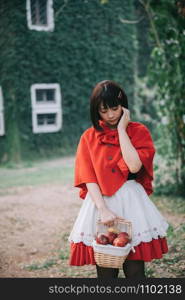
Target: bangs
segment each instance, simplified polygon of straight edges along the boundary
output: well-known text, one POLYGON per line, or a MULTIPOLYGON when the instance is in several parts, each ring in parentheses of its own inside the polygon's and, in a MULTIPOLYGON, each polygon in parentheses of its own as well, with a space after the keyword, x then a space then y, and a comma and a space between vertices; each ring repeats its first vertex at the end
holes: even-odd
POLYGON ((118 97, 120 92, 120 89, 110 86, 105 86, 102 91, 100 95, 99 94, 98 109, 102 103, 104 108, 111 107, 115 107, 122 103, 121 102, 120 98, 118 97))
POLYGON ((119 99, 113 98, 112 97, 110 98, 100 99, 100 102, 98 107, 99 109, 102 103, 103 107, 104 108, 108 108, 108 107, 110 108, 118 106, 120 103, 118 102, 121 102, 117 100, 119 99))

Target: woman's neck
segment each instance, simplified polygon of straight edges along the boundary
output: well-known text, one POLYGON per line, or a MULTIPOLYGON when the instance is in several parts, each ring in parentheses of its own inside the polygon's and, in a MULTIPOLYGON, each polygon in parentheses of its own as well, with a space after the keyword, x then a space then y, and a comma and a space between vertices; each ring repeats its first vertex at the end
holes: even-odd
POLYGON ((113 130, 117 129, 117 125, 114 125, 112 126, 106 123, 106 125, 109 129, 113 130))

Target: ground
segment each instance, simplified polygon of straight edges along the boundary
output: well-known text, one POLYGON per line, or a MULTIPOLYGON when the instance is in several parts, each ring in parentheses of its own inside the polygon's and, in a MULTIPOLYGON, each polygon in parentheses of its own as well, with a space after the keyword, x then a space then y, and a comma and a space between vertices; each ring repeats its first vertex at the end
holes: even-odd
MULTIPOLYGON (((50 183, 46 182, 41 184, 19 185, 7 187, 1 190, 0 199, 0 212, 1 216, 0 223, 1 230, 0 231, 0 278, 15 277, 83 277, 96 277, 94 266, 72 267, 68 266, 69 246, 67 238, 82 202, 78 195, 78 189, 74 188, 72 177, 69 176, 67 182, 61 180, 61 182, 55 181, 50 183)), ((54 160, 49 162, 43 162, 42 165, 47 170, 61 166, 73 169, 74 157, 69 157, 58 160, 54 160)), ((180 214, 176 215, 166 210, 164 215, 174 228, 177 228, 183 224, 185 216, 180 214)), ((37 171, 37 165, 29 168, 24 168, 17 170, 0 170, 1 175, 7 176, 7 172, 16 177, 18 173, 27 176, 37 171)), ((158 264, 155 270, 155 275, 161 277, 162 270, 162 277, 176 277, 171 274, 168 268, 162 267, 158 264)))
MULTIPOLYGON (((67 237, 81 204, 81 201, 78 196, 78 191, 73 187, 72 180, 68 183, 62 184, 58 183, 28 186, 20 186, 7 189, 7 193, 4 191, 2 196, 0 196, 0 211, 1 215, 0 224, 1 229, 0 234, 0 277, 68 277, 70 272, 65 272, 65 268, 69 268, 67 261, 69 243, 68 245, 67 237)), ((54 166, 67 164, 68 166, 73 164, 74 158, 66 158, 62 160, 56 160, 52 162, 45 162, 45 164, 54 166)), ((34 168, 30 168, 30 169, 34 172, 34 168)))

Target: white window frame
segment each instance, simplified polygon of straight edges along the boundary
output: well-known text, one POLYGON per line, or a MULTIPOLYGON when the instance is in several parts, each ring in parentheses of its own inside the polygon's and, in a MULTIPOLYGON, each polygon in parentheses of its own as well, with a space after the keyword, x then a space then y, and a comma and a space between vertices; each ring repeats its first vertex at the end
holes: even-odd
POLYGON ((53 4, 53 0, 47 0, 47 20, 48 25, 37 25, 32 23, 31 12, 31 4, 30 0, 26 0, 26 5, 27 17, 27 21, 28 27, 30 30, 45 31, 53 31, 54 29, 54 15, 53 4))
POLYGON ((5 131, 4 120, 4 107, 3 94, 1 86, 0 87, 0 136, 1 136, 5 135, 5 131))
POLYGON ((32 113, 32 118, 33 132, 36 133, 45 133, 58 132, 62 127, 62 98, 59 84, 51 84, 42 83, 38 84, 33 84, 31 87, 31 93, 32 113), (47 103, 42 101, 38 102, 36 98, 36 90, 38 90, 39 89, 55 89, 55 102, 49 102, 47 103), (50 124, 38 125, 37 116, 39 114, 49 114, 56 113, 56 124, 50 124))

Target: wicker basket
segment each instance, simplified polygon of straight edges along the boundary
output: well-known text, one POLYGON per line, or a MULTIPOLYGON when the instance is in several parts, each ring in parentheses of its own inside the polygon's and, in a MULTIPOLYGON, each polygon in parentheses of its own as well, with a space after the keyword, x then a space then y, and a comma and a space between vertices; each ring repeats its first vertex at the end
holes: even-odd
MULTIPOLYGON (((97 244, 95 240, 93 242, 94 256, 96 264, 102 267, 117 268, 121 268, 132 247, 131 243, 128 243, 126 246, 122 247, 117 247, 109 244, 105 245, 97 244)), ((115 228, 120 232, 124 231, 128 233, 130 241, 131 241, 132 235, 132 229, 131 222, 119 219, 114 225, 114 229, 115 228)), ((106 233, 108 229, 107 226, 103 225, 100 221, 97 224, 97 234, 101 232, 102 233, 106 233)))

